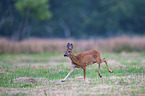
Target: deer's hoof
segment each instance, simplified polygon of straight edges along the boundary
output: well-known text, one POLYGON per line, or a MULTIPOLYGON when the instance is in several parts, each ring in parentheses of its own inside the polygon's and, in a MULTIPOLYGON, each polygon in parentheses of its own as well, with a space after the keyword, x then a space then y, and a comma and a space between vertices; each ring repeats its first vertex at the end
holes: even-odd
POLYGON ((66 81, 64 80, 60 81, 62 82, 66 81))
POLYGON ((102 76, 99 77, 102 78, 102 76))
POLYGON ((111 73, 113 73, 113 71, 108 71, 111 73))

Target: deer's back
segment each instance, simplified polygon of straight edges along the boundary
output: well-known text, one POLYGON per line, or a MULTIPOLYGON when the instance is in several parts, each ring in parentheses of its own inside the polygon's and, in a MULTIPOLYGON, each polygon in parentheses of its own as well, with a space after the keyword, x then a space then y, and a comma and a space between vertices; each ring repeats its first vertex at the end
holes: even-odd
POLYGON ((76 55, 82 66, 83 65, 89 65, 95 63, 96 63, 101 59, 100 56, 100 52, 99 52, 95 50, 90 50, 85 52, 84 52, 76 55))

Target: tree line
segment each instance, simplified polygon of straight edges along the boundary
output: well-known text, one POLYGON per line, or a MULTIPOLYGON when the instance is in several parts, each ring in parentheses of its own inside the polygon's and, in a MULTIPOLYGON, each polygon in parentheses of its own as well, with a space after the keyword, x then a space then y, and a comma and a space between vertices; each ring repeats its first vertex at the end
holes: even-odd
POLYGON ((142 36, 145 32, 145 10, 144 12, 145 6, 145 0, 1 0, 0 3, 0 36, 3 36, 13 40, 22 40, 26 38, 32 37, 51 38, 79 38, 100 37, 108 37, 125 34, 132 35, 137 34, 142 36))

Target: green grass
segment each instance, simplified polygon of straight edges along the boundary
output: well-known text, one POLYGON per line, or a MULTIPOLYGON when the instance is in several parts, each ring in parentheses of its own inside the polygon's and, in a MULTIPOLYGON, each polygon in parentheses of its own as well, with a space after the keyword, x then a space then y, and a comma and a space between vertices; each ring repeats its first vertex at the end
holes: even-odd
POLYGON ((17 54, 13 55, 7 54, 1 54, 0 57, 0 95, 3 96, 7 96, 11 95, 14 96, 41 95, 45 95, 43 96, 50 95, 83 95, 87 96, 92 95, 133 95, 133 96, 138 95, 145 95, 145 75, 144 77, 145 71, 145 53, 126 53, 122 54, 118 53, 108 53, 106 54, 102 54, 102 57, 104 57, 107 59, 110 69, 113 70, 113 73, 109 73, 105 64, 101 64, 101 71, 102 77, 101 79, 98 75, 98 65, 96 64, 91 65, 87 67, 86 80, 86 82, 84 82, 83 77, 83 70, 81 69, 77 69, 69 76, 65 82, 61 82, 62 79, 67 75, 70 70, 71 66, 70 61, 68 58, 64 58, 61 54, 17 54), (34 79, 31 79, 37 82, 32 82, 30 78, 30 80, 24 80, 20 78, 27 78, 29 77, 34 79))

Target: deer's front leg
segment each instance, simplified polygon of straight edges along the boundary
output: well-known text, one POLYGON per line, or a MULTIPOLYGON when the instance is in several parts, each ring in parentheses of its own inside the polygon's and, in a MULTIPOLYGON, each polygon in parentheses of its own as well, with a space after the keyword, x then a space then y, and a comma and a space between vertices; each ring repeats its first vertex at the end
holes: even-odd
POLYGON ((73 66, 70 71, 67 75, 62 81, 63 83, 69 75, 73 72, 74 68, 73 66))
POLYGON ((83 69, 84 73, 84 80, 85 82, 86 74, 86 67, 83 69))

